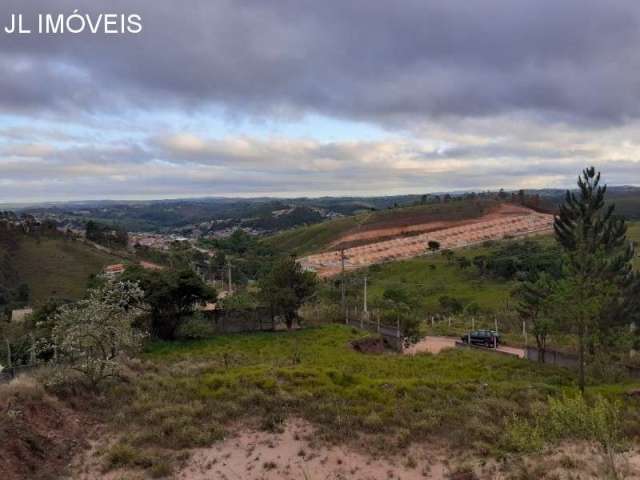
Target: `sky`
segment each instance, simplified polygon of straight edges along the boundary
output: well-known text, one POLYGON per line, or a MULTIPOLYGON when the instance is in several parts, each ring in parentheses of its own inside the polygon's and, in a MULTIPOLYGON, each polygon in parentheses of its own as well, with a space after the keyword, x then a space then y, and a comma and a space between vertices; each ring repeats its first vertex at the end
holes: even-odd
POLYGON ((581 169, 594 164, 610 185, 640 185, 640 3, 636 0, 319 0, 2 0, 0 8, 0 202, 22 202, 92 199, 142 199, 216 196, 269 196, 382 195, 458 190, 561 188, 573 185, 581 169), (139 14, 143 25, 141 34, 6 34, 11 14, 22 14, 28 24, 40 14, 72 14, 74 10, 93 18, 106 13, 139 14))

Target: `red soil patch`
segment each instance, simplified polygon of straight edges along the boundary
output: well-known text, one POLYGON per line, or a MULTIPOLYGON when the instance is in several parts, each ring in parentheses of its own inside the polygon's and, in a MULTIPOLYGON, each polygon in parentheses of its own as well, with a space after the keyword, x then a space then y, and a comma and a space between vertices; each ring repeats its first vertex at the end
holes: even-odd
MULTIPOLYGON (((341 239, 342 244, 353 242, 357 245, 345 249, 345 269, 354 269, 395 260, 401 260, 426 254, 426 249, 429 241, 437 241, 442 249, 458 249, 492 240, 546 233, 552 230, 553 216, 536 212, 516 205, 504 204, 494 211, 478 218, 451 222, 435 222, 407 227, 391 229, 373 230, 347 235, 341 239), (415 234, 409 237, 405 237, 408 228, 416 228, 415 234)), ((305 268, 315 271, 323 278, 338 274, 341 270, 341 255, 337 250, 301 258, 300 262, 305 268)))
MULTIPOLYGON (((370 224, 359 228, 357 232, 348 233, 331 244, 335 248, 349 248, 361 244, 365 244, 384 239, 388 239, 424 233, 496 219, 516 215, 526 215, 532 213, 531 209, 512 204, 500 204, 487 213, 479 217, 456 220, 446 220, 428 221, 427 215, 402 215, 395 223, 392 218, 382 224, 370 224)), ((483 208, 479 206, 479 211, 483 208)))
POLYGON ((84 427, 81 417, 60 402, 47 395, 39 386, 28 380, 19 379, 9 384, 0 387, 0 436, 3 440, 0 452, 0 478, 15 480, 39 480, 59 478, 69 463, 76 448, 84 445, 84 427))

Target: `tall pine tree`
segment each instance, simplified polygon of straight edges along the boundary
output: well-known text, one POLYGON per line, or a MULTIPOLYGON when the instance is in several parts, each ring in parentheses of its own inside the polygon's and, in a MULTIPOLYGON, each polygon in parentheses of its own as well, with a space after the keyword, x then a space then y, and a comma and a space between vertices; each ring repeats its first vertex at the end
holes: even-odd
POLYGON ((585 379, 585 343, 588 336, 604 316, 605 308, 624 296, 625 291, 634 280, 631 263, 634 254, 632 244, 626 240, 626 227, 624 219, 614 214, 615 206, 605 204, 606 185, 600 186, 600 175, 593 166, 584 170, 578 181, 578 193, 567 191, 564 203, 554 221, 555 237, 565 251, 566 282, 564 288, 564 295, 569 307, 566 311, 570 323, 578 337, 579 349, 579 387, 584 393, 585 379))

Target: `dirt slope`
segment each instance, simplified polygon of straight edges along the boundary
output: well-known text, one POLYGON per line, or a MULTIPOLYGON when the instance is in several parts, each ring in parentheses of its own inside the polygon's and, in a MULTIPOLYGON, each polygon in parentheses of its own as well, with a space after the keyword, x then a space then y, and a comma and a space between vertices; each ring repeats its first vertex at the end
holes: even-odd
POLYGON ((0 386, 0 437, 2 444, 0 451, 0 478, 9 480, 39 480, 60 478, 72 457, 75 450, 84 445, 84 421, 82 417, 45 393, 42 389, 32 381, 20 378, 7 385, 0 386))
MULTIPOLYGON (((456 249, 493 240, 550 232, 552 228, 553 216, 536 212, 526 208, 508 204, 504 205, 478 218, 447 222, 440 221, 406 227, 375 229, 357 232, 341 237, 336 244, 341 246, 344 250, 346 269, 354 269, 368 266, 373 264, 405 259, 425 254, 429 241, 438 241, 441 249, 456 249), (414 234, 407 237, 407 232, 414 234)), ((303 267, 315 271, 322 277, 328 277, 337 274, 341 271, 341 252, 336 250, 305 257, 299 260, 303 267)))

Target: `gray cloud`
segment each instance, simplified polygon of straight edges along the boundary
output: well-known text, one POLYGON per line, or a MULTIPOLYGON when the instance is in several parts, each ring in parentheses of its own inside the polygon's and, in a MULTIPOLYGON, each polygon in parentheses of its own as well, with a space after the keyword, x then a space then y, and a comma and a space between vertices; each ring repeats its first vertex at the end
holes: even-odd
POLYGON ((488 0, 475 5, 465 0, 344 1, 286 0, 241 1, 223 0, 193 0, 187 3, 164 0, 104 0, 100 2, 5 0, 0 8, 1 19, 11 12, 70 12, 77 7, 82 12, 117 11, 142 13, 144 20, 144 35, 117 38, 103 36, 3 38, 0 60, 5 73, 0 81, 0 101, 5 108, 53 108, 78 109, 113 108, 133 102, 144 107, 175 103, 195 108, 209 102, 237 112, 318 112, 386 124, 443 116, 483 116, 515 111, 531 111, 559 118, 593 122, 621 122, 640 114, 640 85, 637 81, 640 7, 635 1, 566 0, 562 2, 522 0, 488 0))
MULTIPOLYGON (((261 195, 381 194, 461 189, 562 187, 573 183, 577 172, 584 167, 584 152, 589 152, 591 163, 604 170, 606 181, 615 184, 640 183, 640 163, 632 158, 640 144, 618 141, 628 133, 618 128, 601 135, 597 144, 590 144, 579 136, 568 143, 562 130, 554 135, 537 131, 531 126, 532 137, 538 140, 529 144, 520 142, 518 138, 504 138, 490 143, 462 134, 445 148, 437 142, 398 137, 366 141, 325 142, 311 139, 237 137, 217 138, 177 132, 163 137, 153 136, 136 143, 115 142, 88 146, 14 143, 0 150, 0 200, 45 200, 69 198, 152 198, 172 196, 261 195), (551 145, 556 145, 559 151, 554 155, 551 145)), ((638 124, 628 127, 629 131, 637 130, 638 124)))
POLYGON ((638 131, 640 126, 640 57, 635 53, 640 40, 640 4, 632 0, 483 0, 324 1, 310 0, 98 0, 4 0, 0 6, 0 22, 17 12, 33 19, 37 13, 140 12, 145 22, 142 36, 8 36, 0 32, 0 200, 30 199, 273 194, 370 194, 509 187, 568 186, 587 162, 603 168, 609 183, 640 184, 638 131), (373 139, 327 140, 322 132, 302 138, 280 134, 269 137, 251 132, 216 136, 193 124, 221 112, 231 118, 288 122, 312 114, 382 126, 384 133, 373 139))

